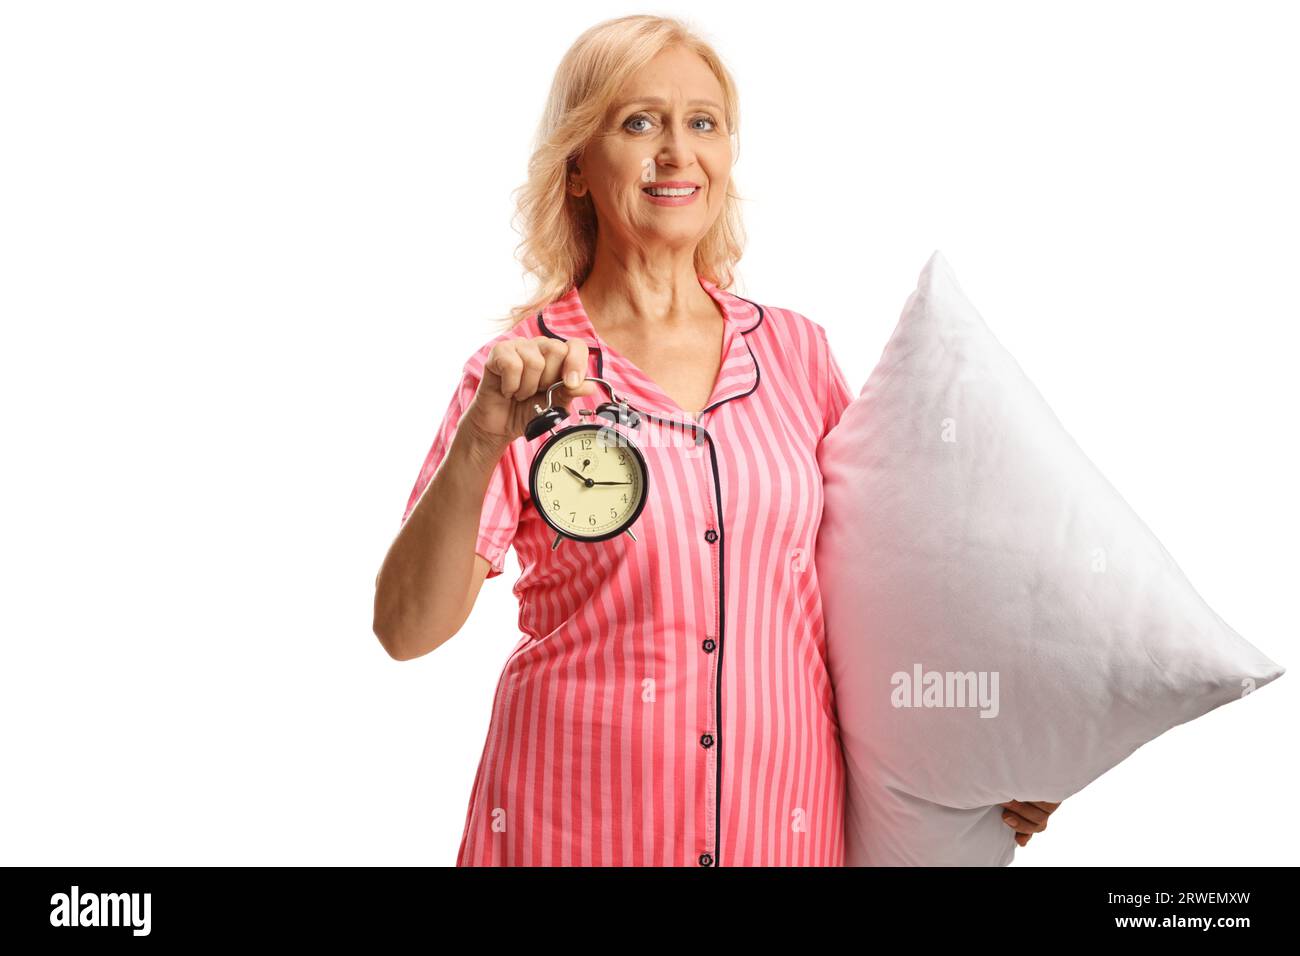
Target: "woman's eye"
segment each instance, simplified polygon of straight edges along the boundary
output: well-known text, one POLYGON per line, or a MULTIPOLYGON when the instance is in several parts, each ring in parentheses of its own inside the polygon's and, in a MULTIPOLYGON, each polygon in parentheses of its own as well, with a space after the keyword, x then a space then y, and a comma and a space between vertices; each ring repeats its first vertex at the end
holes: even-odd
MULTIPOLYGON (((624 128, 634 132, 643 132, 646 128, 634 128, 632 124, 643 121, 648 123, 652 122, 651 118, 645 113, 639 113, 629 118, 624 124, 624 128)), ((710 116, 702 115, 694 118, 693 123, 702 121, 711 124, 703 131, 713 131, 717 126, 716 121, 710 116)))

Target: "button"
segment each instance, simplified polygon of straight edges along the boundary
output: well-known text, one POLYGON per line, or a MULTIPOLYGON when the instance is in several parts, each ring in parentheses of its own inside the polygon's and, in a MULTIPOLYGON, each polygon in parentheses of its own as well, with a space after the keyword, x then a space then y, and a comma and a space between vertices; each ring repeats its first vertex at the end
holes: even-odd
POLYGON ((713 735, 706 733, 701 736, 700 740, 702 747, 708 748, 713 745, 713 735))
POLYGON ((802 548, 795 547, 791 552, 791 564, 792 568, 795 573, 801 573, 807 568, 807 552, 802 548))
POLYGON ((708 853, 702 853, 699 857, 699 865, 708 867, 712 865, 712 856, 708 853))
POLYGON ((704 651, 710 653, 716 648, 716 643, 711 637, 703 641, 702 647, 704 651))
POLYGON ((712 543, 716 541, 718 537, 717 532, 711 528, 706 531, 704 536, 706 541, 712 543))

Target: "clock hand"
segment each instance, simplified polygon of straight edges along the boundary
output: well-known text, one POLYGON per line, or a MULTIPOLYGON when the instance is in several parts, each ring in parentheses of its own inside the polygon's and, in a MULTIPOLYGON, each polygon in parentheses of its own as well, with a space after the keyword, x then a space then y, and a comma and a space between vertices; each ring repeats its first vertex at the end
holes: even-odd
POLYGON ((609 481, 596 481, 584 476, 569 466, 563 465, 564 468, 578 478, 585 484, 589 486, 594 485, 629 485, 632 483, 625 481, 621 482, 609 481))
POLYGON ((562 466, 580 480, 585 486, 590 487, 597 484, 631 484, 631 482, 606 482, 596 481, 582 475, 569 466, 562 466))

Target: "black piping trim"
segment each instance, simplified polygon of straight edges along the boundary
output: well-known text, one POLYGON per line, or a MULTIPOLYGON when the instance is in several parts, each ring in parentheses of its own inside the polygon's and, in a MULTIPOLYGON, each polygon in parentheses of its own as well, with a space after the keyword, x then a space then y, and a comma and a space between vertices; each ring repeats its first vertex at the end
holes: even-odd
POLYGON ((760 326, 765 318, 765 312, 761 305, 744 297, 732 293, 728 293, 738 298, 755 306, 759 313, 759 317, 757 322, 749 328, 741 330, 743 334, 747 334, 760 326))
MULTIPOLYGON (((718 652, 715 685, 715 733, 717 754, 715 784, 715 825, 714 866, 720 866, 720 841, 722 821, 721 802, 722 778, 722 703, 723 655, 725 628, 725 535, 722 497, 718 464, 713 436, 700 422, 682 422, 642 411, 640 415, 662 424, 690 428, 696 435, 698 445, 700 432, 708 439, 716 506, 720 573, 718 584, 718 652)), ((700 418, 713 409, 726 403, 746 396, 755 391, 761 378, 761 369, 752 348, 746 340, 746 345, 754 362, 756 375, 755 384, 749 391, 722 399, 701 411, 700 418)), ((568 340, 548 329, 543 321, 543 313, 539 310, 537 317, 539 328, 546 335, 564 342, 568 340)), ((744 336, 761 325, 765 316, 763 307, 745 298, 759 310, 759 319, 754 325, 741 331, 744 336)), ((596 352, 598 377, 603 377, 603 357, 600 347, 589 345, 589 350, 596 352)))

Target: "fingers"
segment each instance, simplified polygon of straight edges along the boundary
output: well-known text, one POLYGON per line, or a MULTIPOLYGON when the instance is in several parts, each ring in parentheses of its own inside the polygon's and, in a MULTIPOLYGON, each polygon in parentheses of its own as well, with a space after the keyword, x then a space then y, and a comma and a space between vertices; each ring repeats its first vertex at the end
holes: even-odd
POLYGON ((494 346, 485 364, 485 370, 499 376, 499 390, 502 396, 510 398, 518 391, 524 370, 524 359, 518 354, 516 340, 507 340, 494 346))
POLYGON ((541 346, 533 339, 520 338, 506 340, 494 346, 485 367, 500 376, 500 391, 503 396, 514 401, 522 401, 535 394, 546 363, 541 346))
POLYGON ((595 384, 586 381, 588 347, 583 340, 559 340, 545 335, 532 338, 509 339, 495 345, 484 367, 500 377, 500 394, 515 401, 525 401, 570 374, 576 375, 579 384, 573 389, 563 385, 570 394, 585 395, 592 391, 595 384))
POLYGON ((1019 833, 1030 833, 1041 832, 1046 829, 1048 816, 1051 811, 1045 811, 1035 804, 1021 801, 1010 801, 1000 805, 1005 809, 1002 818, 1006 824, 1019 833))
POLYGON ((1013 813, 1006 811, 1003 815, 1003 822, 1008 826, 1019 834, 1031 834, 1035 832, 1039 832, 1043 827, 1013 813))
POLYGON ((570 392, 587 393, 579 388, 584 385, 588 366, 588 346, 584 340, 573 338, 564 343, 566 350, 563 360, 563 371, 565 386, 570 392))
POLYGON ((523 401, 534 395, 539 389, 549 361, 558 366, 547 354, 552 350, 544 342, 536 339, 520 339, 515 348, 522 361, 523 367, 519 383, 511 397, 517 401, 523 401))
POLYGON ((562 341, 548 337, 534 339, 544 358, 544 366, 539 379, 538 390, 545 390, 555 383, 560 383, 559 393, 555 400, 559 404, 566 404, 569 399, 577 395, 585 395, 591 392, 594 384, 586 381, 587 359, 587 346, 585 341, 577 340, 562 341))

